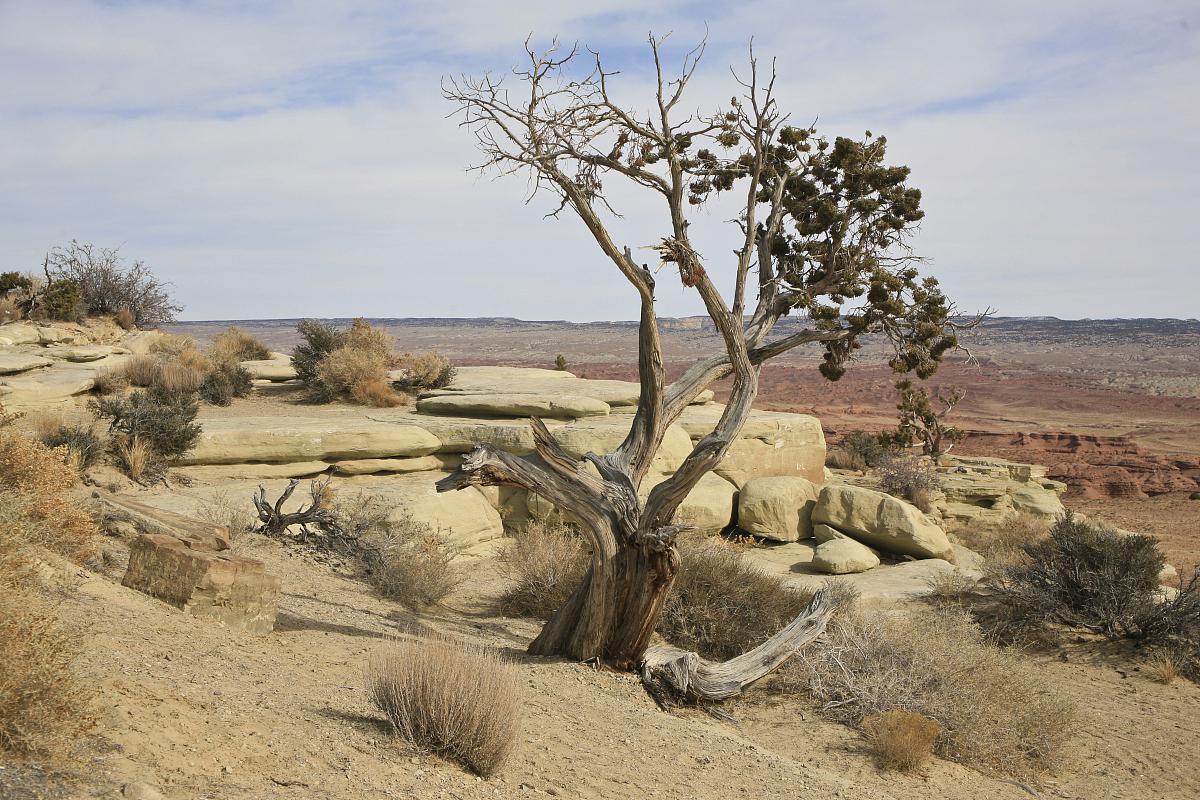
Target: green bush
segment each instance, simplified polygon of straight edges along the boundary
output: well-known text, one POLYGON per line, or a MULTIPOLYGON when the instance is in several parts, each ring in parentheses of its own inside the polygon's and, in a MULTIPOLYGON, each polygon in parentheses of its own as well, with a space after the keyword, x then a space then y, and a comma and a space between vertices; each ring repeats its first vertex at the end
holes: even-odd
POLYGON ((134 392, 128 395, 103 397, 93 401, 92 409, 97 416, 110 422, 110 432, 118 434, 127 441, 145 443, 155 455, 168 461, 180 457, 194 446, 201 433, 201 426, 195 422, 199 407, 196 395, 180 392, 172 393, 155 387, 150 390, 134 392))
POLYGON ((80 322, 86 318, 88 309, 79 285, 74 280, 60 279, 51 281, 39 295, 37 304, 32 313, 33 318, 61 321, 80 322))
POLYGON ((296 370, 298 379, 311 389, 317 388, 317 376, 320 363, 331 353, 344 345, 346 341, 346 332, 338 329, 331 324, 312 319, 301 320, 297 326, 297 330, 303 341, 294 348, 292 355, 292 364, 296 370))
POLYGON ((23 294, 31 293, 34 287, 33 279, 19 272, 11 271, 10 272, 0 273, 0 296, 5 296, 14 291, 23 294))
POLYGON ((829 451, 827 458, 827 465, 835 468, 863 470, 876 466, 899 451, 898 442, 888 434, 873 433, 857 430, 848 432, 841 437, 829 451))
POLYGON ((199 386, 199 396, 211 405, 226 406, 230 405, 233 399, 247 396, 253 388, 251 374, 239 363, 232 361, 216 361, 199 386))

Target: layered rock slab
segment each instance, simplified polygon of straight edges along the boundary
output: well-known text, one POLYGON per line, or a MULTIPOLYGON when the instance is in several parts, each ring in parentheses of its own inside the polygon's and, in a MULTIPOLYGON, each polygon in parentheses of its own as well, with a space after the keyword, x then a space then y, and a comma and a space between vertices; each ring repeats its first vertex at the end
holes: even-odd
POLYGON ((416 405, 418 412, 458 416, 509 417, 544 417, 570 419, 609 415, 610 407, 606 402, 590 397, 566 394, 548 396, 526 393, 498 393, 490 394, 439 395, 420 399, 416 405))
MULTIPOLYGON (((740 487, 750 478, 760 476, 788 476, 803 477, 819 485, 823 483, 826 445, 820 421, 811 415, 763 411, 753 411, 715 472, 740 487)), ((695 442, 712 431, 724 410, 724 405, 712 403, 688 408, 677 422, 695 442)))
POLYGON ((234 418, 204 420, 202 433, 195 447, 179 461, 184 465, 235 464, 258 462, 277 463, 426 456, 442 447, 437 437, 420 427, 395 425, 367 420, 339 420, 292 417, 238 417, 234 418))

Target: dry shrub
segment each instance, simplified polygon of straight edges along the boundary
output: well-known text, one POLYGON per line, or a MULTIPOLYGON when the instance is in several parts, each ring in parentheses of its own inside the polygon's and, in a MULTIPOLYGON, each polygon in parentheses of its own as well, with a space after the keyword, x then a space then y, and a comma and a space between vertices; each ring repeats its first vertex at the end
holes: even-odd
POLYGON ((350 392, 350 399, 361 405, 379 408, 395 407, 406 403, 407 396, 399 393, 385 380, 372 379, 360 382, 352 386, 350 392))
POLYGON ((99 532, 95 520, 70 492, 79 475, 71 463, 66 447, 52 448, 9 430, 0 431, 0 486, 26 498, 28 504, 28 517, 35 522, 48 523, 37 528, 38 540, 33 542, 81 564, 93 556, 97 549, 99 532))
POLYGON ((34 591, 0 587, 0 696, 0 750, 23 755, 45 755, 65 751, 92 722, 88 707, 92 691, 74 672, 73 666, 80 649, 77 635, 60 621, 54 609, 34 591))
POLYGON ((103 438, 94 431, 90 423, 68 425, 60 421, 57 428, 38 435, 39 439, 50 448, 66 447, 68 462, 76 470, 82 472, 97 463, 103 456, 106 444, 103 438))
POLYGON ((851 612, 829 628, 823 638, 796 655, 808 677, 808 691, 834 719, 860 726, 867 717, 894 709, 915 712, 937 721, 944 729, 935 750, 941 755, 973 766, 1016 775, 1032 774, 1053 767, 1076 728, 1076 713, 1062 692, 1058 692, 1018 654, 992 645, 963 609, 943 608, 902 617, 851 612))
POLYGON ((78 286, 85 308, 94 315, 114 314, 123 311, 130 312, 138 324, 151 325, 173 321, 182 308, 173 301, 166 283, 160 281, 142 261, 124 262, 116 249, 104 248, 72 240, 67 246, 54 248, 48 256, 47 275, 59 282, 70 282, 78 286))
POLYGON ((17 321, 22 318, 22 313, 20 307, 15 300, 7 297, 0 297, 0 324, 17 321))
POLYGON ((294 349, 292 355, 292 365, 296 370, 298 379, 307 386, 318 399, 330 399, 320 397, 321 393, 320 388, 316 383, 317 370, 320 363, 324 358, 345 343, 346 333, 330 324, 310 319, 299 322, 296 330, 302 340, 294 349))
POLYGON ((150 386, 157 376, 160 368, 160 363, 158 359, 148 355, 136 355, 124 362, 119 368, 119 375, 132 386, 144 388, 150 386))
POLYGON ((65 417, 60 409, 40 409, 26 416, 29 426, 34 436, 42 441, 58 433, 65 425, 65 417))
POLYGON ((926 582, 929 591, 927 597, 936 604, 951 603, 962 604, 975 593, 979 585, 979 580, 960 569, 956 568, 952 570, 940 572, 928 578, 926 582))
POLYGON ((101 369, 94 374, 94 391, 103 396, 117 394, 122 392, 129 387, 130 383, 124 372, 108 369, 101 369))
POLYGON ((206 372, 212 368, 213 362, 202 352, 194 347, 187 347, 172 356, 168 359, 168 363, 173 363, 202 372, 206 372))
POLYGON ((237 363, 250 360, 264 360, 270 358, 270 351, 262 342, 252 335, 236 326, 231 326, 213 338, 207 349, 208 357, 215 362, 230 362, 237 363))
POLYGON ((587 570, 589 557, 588 546, 580 535, 554 514, 542 520, 532 521, 515 535, 500 553, 499 564, 502 571, 515 584, 501 596, 500 611, 506 615, 531 617, 546 620, 562 606, 582 580, 587 570))
POLYGON ((354 320, 350 329, 345 332, 344 346, 359 351, 373 354, 385 362, 389 368, 395 366, 398 360, 395 354, 395 340, 390 334, 369 324, 365 319, 360 317, 354 320))
POLYGON ((930 512, 932 496, 940 490, 940 480, 931 461, 921 457, 886 456, 877 461, 880 489, 888 494, 908 500, 924 512, 930 512))
POLYGON ((122 307, 116 311, 113 317, 114 322, 125 331, 130 331, 136 328, 137 320, 135 313, 129 307, 122 307))
POLYGON ((454 760, 473 772, 487 778, 501 767, 517 744, 522 702, 515 668, 491 649, 458 643, 442 637, 424 637, 414 641, 394 641, 372 654, 366 676, 367 691, 374 705, 385 713, 397 733, 415 748, 454 760))
POLYGON ((915 770, 924 764, 932 754, 935 742, 941 731, 941 725, 936 721, 915 712, 898 709, 868 716, 864 719, 862 725, 865 736, 883 768, 907 772, 915 770))
POLYGON ((199 396, 209 403, 218 406, 229 406, 234 398, 240 398, 249 395, 253 389, 253 382, 250 374, 239 362, 229 361, 218 361, 207 374, 199 387, 199 396))
POLYGON ((245 502, 239 502, 229 490, 222 490, 215 493, 212 497, 203 499, 195 512, 196 518, 214 525, 226 528, 232 538, 236 539, 240 535, 252 529, 258 521, 245 502))
POLYGON ((416 391, 443 388, 453 381, 456 371, 449 361, 435 352, 422 354, 403 353, 396 362, 396 366, 405 371, 404 377, 397 382, 404 388, 416 391))
POLYGON ((658 628, 659 633, 674 645, 698 652, 703 657, 723 660, 737 656, 762 643, 794 619, 809 603, 812 594, 787 587, 779 577, 764 572, 741 557, 741 549, 718 538, 686 536, 679 540, 680 568, 664 605, 658 628))
MULTIPOLYGON (((315 382, 321 394, 328 399, 366 397, 365 392, 377 392, 369 396, 378 403, 384 400, 386 393, 373 388, 381 385, 394 394, 388 383, 389 362, 387 357, 373 350, 360 350, 347 345, 338 348, 322 359, 317 368, 315 382)), ((395 405, 400 403, 397 396, 395 405)))
POLYGON ((442 600, 458 586, 460 580, 451 564, 456 551, 446 546, 430 526, 407 515, 397 517, 393 515, 377 527, 364 543, 370 555, 364 558, 365 573, 368 581, 381 595, 394 599, 410 607, 428 606, 442 600))
POLYGON ((104 397, 91 401, 90 408, 97 417, 108 420, 110 431, 127 440, 139 439, 150 447, 155 455, 165 461, 177 458, 192 448, 200 437, 201 427, 195 421, 200 406, 195 394, 180 392, 168 392, 158 385, 146 391, 134 392, 128 395, 104 397))

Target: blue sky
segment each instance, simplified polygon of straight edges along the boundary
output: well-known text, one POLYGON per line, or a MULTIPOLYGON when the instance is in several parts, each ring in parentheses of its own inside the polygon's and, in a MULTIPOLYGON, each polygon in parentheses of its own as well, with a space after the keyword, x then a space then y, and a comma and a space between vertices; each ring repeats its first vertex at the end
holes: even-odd
MULTIPOLYGON (((751 36, 759 56, 778 56, 782 105, 831 134, 886 133, 894 161, 910 164, 929 213, 914 246, 964 309, 992 306, 1004 314, 1079 317, 1200 316, 1200 154, 1200 4, 1193 2, 792 2, 697 3, 596 0, 580 10, 561 2, 87 2, 71 0, 0 0, 0 269, 34 269, 47 248, 74 238, 120 247, 173 282, 188 319, 329 316, 508 316, 583 320, 635 318, 636 300, 574 219, 543 220, 549 199, 524 204, 524 181, 481 179, 464 171, 477 155, 439 94, 442 75, 506 69, 519 60, 526 35, 586 43, 622 70, 620 90, 637 106, 647 87, 646 32, 668 32, 680 52, 709 30, 710 47, 692 86, 694 106, 710 108, 733 92, 728 66, 743 64, 751 36)), ((631 199, 617 237, 634 248, 655 242, 661 233, 660 210, 631 199)), ((711 271, 733 245, 718 208, 693 223, 711 271)), ((687 289, 659 284, 661 314, 697 314, 701 306, 687 289)))

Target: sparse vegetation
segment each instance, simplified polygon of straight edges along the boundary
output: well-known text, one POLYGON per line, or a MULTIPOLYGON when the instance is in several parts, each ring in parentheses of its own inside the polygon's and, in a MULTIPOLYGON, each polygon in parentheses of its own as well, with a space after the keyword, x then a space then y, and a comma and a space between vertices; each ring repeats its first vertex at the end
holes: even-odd
POLYGON ((12 322, 20 320, 23 315, 20 307, 16 301, 7 297, 0 296, 0 324, 12 322))
POLYGON ((97 463, 103 456, 106 445, 104 439, 95 432, 91 424, 82 423, 70 425, 62 423, 55 430, 46 432, 39 437, 44 444, 51 448, 65 448, 67 453, 67 461, 78 471, 82 472, 97 463))
POLYGON ((895 456, 885 456, 877 464, 880 489, 888 494, 908 500, 923 512, 930 512, 933 495, 940 491, 941 483, 932 463, 926 458, 895 456))
POLYGON ((207 349, 207 354, 213 362, 219 364, 227 362, 237 363, 250 360, 264 360, 270 358, 270 350, 260 341, 252 335, 236 326, 231 326, 213 338, 207 349))
POLYGON ((352 536, 358 543, 356 551, 365 578, 381 595, 398 601, 409 607, 420 608, 440 601, 457 587, 460 581, 451 563, 455 552, 447 547, 433 528, 407 514, 399 514, 377 498, 361 494, 353 498, 339 500, 336 504, 334 519, 346 535, 352 536))
POLYGON ((123 370, 101 369, 94 374, 94 382, 93 391, 102 396, 122 393, 130 386, 130 382, 123 370))
POLYGON ((816 643, 796 655, 807 676, 809 691, 831 717, 860 727, 871 716, 894 710, 914 712, 937 721, 944 730, 935 747, 939 755, 971 765, 1011 774, 1029 774, 1052 768, 1077 725, 1074 707, 1019 655, 991 644, 963 609, 943 608, 905 616, 857 612, 846 614, 816 643))
MULTIPOLYGON (((75 288, 82 314, 104 315, 132 314, 135 326, 148 327, 173 321, 182 307, 174 303, 165 283, 161 282, 143 262, 124 263, 117 250, 72 241, 67 246, 56 248, 49 253, 46 273, 53 279, 46 293, 56 284, 69 284, 75 288)), ((43 302, 43 309, 50 305, 48 300, 43 302)))
POLYGON ((1025 512, 1007 514, 1000 523, 994 524, 975 522, 956 532, 956 536, 963 545, 985 557, 989 569, 993 570, 1012 563, 1021 557, 1024 546, 1046 539, 1051 524, 1044 518, 1025 512))
POLYGON ((96 416, 109 421, 110 432, 118 435, 118 443, 131 453, 137 448, 148 447, 155 457, 168 462, 186 453, 198 440, 202 429, 195 421, 198 411, 198 402, 195 395, 169 392, 152 386, 149 390, 134 392, 128 395, 103 397, 92 401, 91 407, 96 416))
POLYGON ((226 528, 229 532, 231 539, 235 539, 242 534, 252 529, 256 521, 253 515, 242 501, 234 498, 229 491, 222 490, 209 497, 202 500, 195 513, 197 518, 209 523, 226 528))
POLYGON ((826 465, 833 468, 864 471, 877 465, 897 451, 892 440, 882 434, 857 430, 848 432, 841 436, 827 454, 826 465))
POLYGON ((895 709, 868 716, 863 720, 862 727, 865 737, 883 768, 911 772, 922 766, 932 754, 935 742, 941 731, 941 725, 936 721, 916 712, 899 709, 895 709))
POLYGON ((296 370, 298 379, 313 391, 317 388, 315 384, 319 365, 324 358, 345 343, 346 333, 330 324, 311 319, 306 319, 297 324, 297 331, 303 340, 294 349, 292 355, 292 364, 296 370))
POLYGON ((369 698, 388 718, 396 732, 415 748, 445 757, 486 778, 498 772, 517 744, 522 702, 515 669, 492 650, 436 637, 424 637, 415 641, 396 641, 377 650, 371 657, 366 679, 369 698))
POLYGON ((562 354, 557 354, 555 361, 555 369, 561 371, 566 371, 568 367, 568 363, 566 357, 562 354))
POLYGON ((116 324, 124 330, 129 331, 134 330, 137 326, 137 318, 133 311, 125 307, 123 307, 113 314, 113 319, 116 324))
POLYGON ((148 355, 135 355, 120 365, 119 369, 116 373, 131 386, 143 388, 149 387, 157 376, 160 366, 160 360, 148 355))
POLYGON ((318 365, 313 385, 315 395, 326 400, 341 398, 360 402, 365 400, 377 407, 388 407, 401 404, 401 399, 388 383, 389 357, 373 349, 357 349, 347 344, 335 350, 323 358, 318 365))
POLYGON ((502 571, 514 583, 500 599, 500 612, 507 615, 548 619, 567 599, 580 582, 587 568, 589 553, 583 538, 561 520, 561 516, 555 515, 542 520, 533 520, 515 534, 500 553, 499 562, 502 571))

